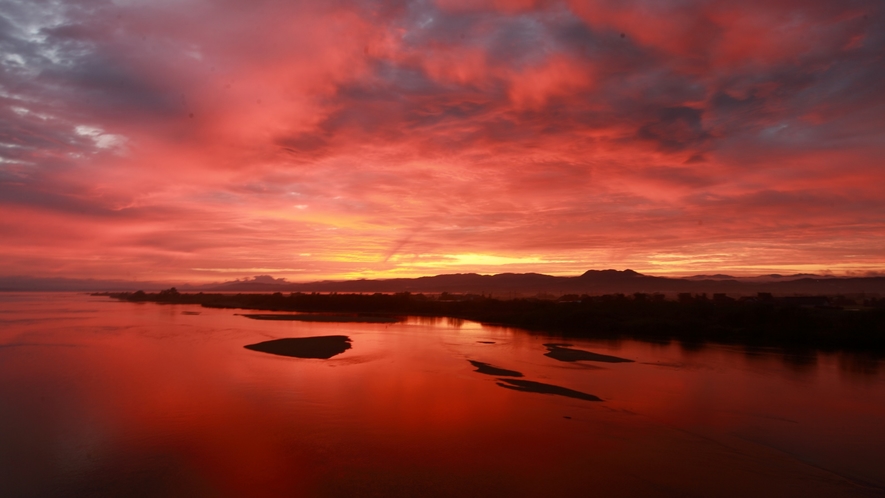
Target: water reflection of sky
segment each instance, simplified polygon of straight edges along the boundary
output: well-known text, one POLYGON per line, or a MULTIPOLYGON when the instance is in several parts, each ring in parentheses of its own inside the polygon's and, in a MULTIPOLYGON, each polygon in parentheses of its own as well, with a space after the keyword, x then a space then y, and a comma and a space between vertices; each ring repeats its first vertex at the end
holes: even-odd
POLYGON ((228 310, 122 303, 73 294, 1 294, 0 303, 0 478, 15 495, 40 495, 255 496, 454 495, 523 496, 594 491, 609 496, 691 494, 723 496, 821 494, 880 496, 885 479, 880 453, 885 444, 885 380, 880 361, 868 356, 780 352, 728 346, 689 347, 628 341, 588 342, 535 336, 511 329, 448 320, 413 317, 400 324, 318 323, 247 320, 228 310), (279 338, 345 334, 354 347, 328 360, 287 358, 246 350, 243 345, 279 338), (601 402, 506 388, 500 377, 479 373, 470 360, 521 373, 526 382, 554 386, 602 398, 601 402), (632 363, 564 362, 545 356, 550 342, 569 342, 575 348, 636 361, 632 363))

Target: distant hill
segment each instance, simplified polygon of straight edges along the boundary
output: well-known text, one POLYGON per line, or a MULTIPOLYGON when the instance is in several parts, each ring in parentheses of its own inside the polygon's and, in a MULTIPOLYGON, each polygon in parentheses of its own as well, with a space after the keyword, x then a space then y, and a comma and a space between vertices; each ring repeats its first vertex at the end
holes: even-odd
POLYGON ((335 281, 330 280, 305 283, 296 283, 266 275, 257 276, 250 279, 213 284, 199 285, 82 279, 11 277, 0 277, 0 291, 113 291, 158 290, 174 286, 183 292, 282 292, 395 293, 400 292, 423 293, 465 293, 490 295, 501 298, 535 296, 539 294, 563 295, 567 294, 590 295, 610 294, 659 293, 670 295, 681 293, 724 293, 732 295, 748 295, 764 292, 780 295, 809 294, 885 294, 885 277, 837 277, 814 275, 768 275, 741 278, 722 274, 675 278, 645 275, 629 270, 589 270, 578 276, 562 277, 533 273, 505 273, 493 275, 470 273, 449 274, 412 278, 335 281))
POLYGON ((493 275, 468 274, 450 274, 413 278, 337 281, 322 281, 307 283, 294 283, 268 276, 259 276, 249 280, 199 287, 199 290, 230 292, 331 292, 348 293, 401 292, 424 293, 472 293, 505 297, 509 295, 566 294, 653 293, 674 294, 687 292, 694 293, 721 293, 741 295, 769 292, 776 294, 830 294, 885 293, 885 277, 845 278, 797 275, 791 276, 769 275, 761 277, 739 278, 725 275, 699 276, 684 278, 671 278, 645 275, 629 270, 590 270, 576 277, 560 277, 534 273, 505 273, 493 275))

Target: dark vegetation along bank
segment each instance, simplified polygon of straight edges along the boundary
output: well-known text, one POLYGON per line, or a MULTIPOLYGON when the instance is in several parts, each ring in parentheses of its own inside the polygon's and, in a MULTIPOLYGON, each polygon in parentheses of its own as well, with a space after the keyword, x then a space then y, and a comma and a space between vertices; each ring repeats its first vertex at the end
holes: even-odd
POLYGON ((527 299, 503 300, 474 295, 372 294, 229 294, 179 293, 174 288, 157 293, 131 292, 97 294, 126 301, 200 305, 215 308, 233 308, 280 312, 309 312, 370 317, 415 315, 449 317, 514 327, 572 337, 601 338, 636 338, 645 340, 730 343, 760 346, 854 350, 885 352, 885 299, 847 300, 843 298, 816 296, 775 298, 768 294, 738 300, 719 294, 709 298, 705 295, 680 294, 675 301, 659 295, 637 294, 633 295, 565 296, 557 300, 527 299))

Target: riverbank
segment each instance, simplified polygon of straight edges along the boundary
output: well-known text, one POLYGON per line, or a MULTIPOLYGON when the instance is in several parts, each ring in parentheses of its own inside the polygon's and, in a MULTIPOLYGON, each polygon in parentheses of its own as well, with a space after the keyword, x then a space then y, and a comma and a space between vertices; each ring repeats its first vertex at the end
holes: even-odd
POLYGON ((478 296, 431 296, 405 293, 395 294, 227 294, 181 293, 171 289, 157 293, 131 292, 94 294, 131 302, 150 302, 170 304, 195 304, 211 308, 225 308, 280 312, 322 313, 326 317, 338 315, 348 320, 388 322, 398 316, 415 315, 449 317, 561 335, 565 337, 603 338, 630 338, 659 341, 677 340, 689 343, 713 342, 751 346, 885 352, 885 307, 878 301, 867 302, 865 306, 842 307, 834 305, 824 296, 777 298, 764 294, 753 300, 710 299, 705 295, 683 295, 676 301, 642 294, 633 295, 576 296, 571 300, 512 299, 504 300, 478 296))

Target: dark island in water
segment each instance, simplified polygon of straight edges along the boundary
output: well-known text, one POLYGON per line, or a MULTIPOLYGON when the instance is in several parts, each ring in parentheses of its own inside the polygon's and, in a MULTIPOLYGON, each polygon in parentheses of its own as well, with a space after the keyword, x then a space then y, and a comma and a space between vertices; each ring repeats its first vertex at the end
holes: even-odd
POLYGON ((311 359, 328 359, 342 353, 351 348, 351 340, 348 336, 335 335, 331 336, 321 336, 297 338, 286 338, 271 340, 245 346, 245 349, 282 356, 311 359))
POLYGON ((688 343, 712 342, 756 346, 863 351, 885 353, 885 298, 854 299, 835 296, 803 296, 775 297, 767 293, 737 299, 721 294, 714 295, 682 293, 672 299, 660 294, 563 295, 556 299, 531 298, 501 299, 473 294, 414 294, 407 292, 388 294, 349 294, 291 293, 255 294, 181 293, 173 288, 155 293, 135 292, 97 293, 124 301, 200 305, 204 307, 286 312, 316 313, 299 319, 322 321, 391 322, 408 315, 448 317, 519 328, 567 337, 610 339, 625 338, 659 341, 679 340, 688 343))

